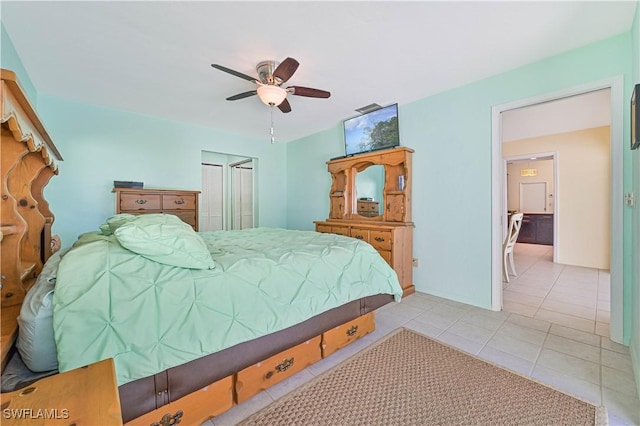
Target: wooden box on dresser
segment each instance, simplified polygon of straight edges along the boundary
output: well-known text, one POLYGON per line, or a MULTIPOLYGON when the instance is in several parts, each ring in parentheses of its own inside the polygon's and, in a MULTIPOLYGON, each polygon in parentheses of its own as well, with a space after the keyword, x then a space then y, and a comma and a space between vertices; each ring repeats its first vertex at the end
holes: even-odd
POLYGON ((396 272, 405 296, 414 292, 413 275, 413 231, 414 225, 411 219, 411 188, 412 184, 411 171, 411 156, 414 151, 406 146, 374 152, 328 161, 328 170, 332 178, 332 184, 329 196, 330 200, 329 218, 324 221, 314 221, 317 232, 333 233, 357 238, 370 243, 396 272), (380 165, 384 170, 384 181, 381 187, 383 211, 379 214, 372 214, 373 209, 363 209, 363 201, 358 199, 357 175, 370 167, 380 165))
POLYGON ((116 194, 116 213, 142 214, 161 213, 173 214, 179 217, 185 222, 193 227, 195 231, 198 231, 198 195, 200 191, 156 189, 122 188, 114 188, 113 190, 116 194))

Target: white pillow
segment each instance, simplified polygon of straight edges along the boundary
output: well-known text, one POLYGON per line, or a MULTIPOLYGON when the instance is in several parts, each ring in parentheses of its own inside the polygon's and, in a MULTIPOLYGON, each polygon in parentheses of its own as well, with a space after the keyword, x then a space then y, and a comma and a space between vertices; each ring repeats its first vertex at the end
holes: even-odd
POLYGON ((24 363, 31 370, 37 372, 54 370, 58 368, 56 344, 54 339, 53 320, 53 306, 52 301, 58 266, 61 256, 59 251, 48 259, 34 286, 28 291, 23 302, 18 320, 19 328, 17 342, 17 348, 24 363))

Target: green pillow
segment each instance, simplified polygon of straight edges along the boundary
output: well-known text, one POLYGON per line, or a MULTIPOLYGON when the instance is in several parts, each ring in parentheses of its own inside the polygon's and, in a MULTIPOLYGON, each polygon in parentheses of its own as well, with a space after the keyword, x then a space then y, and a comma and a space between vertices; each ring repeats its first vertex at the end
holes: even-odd
POLYGON ((115 236, 123 247, 153 261, 164 264, 193 269, 213 269, 215 265, 206 245, 200 236, 187 224, 174 215, 158 214, 136 216, 133 220, 120 225, 114 232, 115 236))
POLYGON ((117 228, 131 221, 135 220, 138 216, 126 213, 120 213, 122 214, 117 214, 107 219, 106 223, 99 226, 100 232, 104 235, 112 235, 117 228))

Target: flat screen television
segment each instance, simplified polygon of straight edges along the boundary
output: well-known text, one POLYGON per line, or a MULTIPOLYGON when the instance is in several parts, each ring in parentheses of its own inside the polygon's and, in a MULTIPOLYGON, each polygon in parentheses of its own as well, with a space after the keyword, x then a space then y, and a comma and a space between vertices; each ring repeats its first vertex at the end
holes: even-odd
POLYGON ((345 120, 344 121, 345 153, 347 156, 365 152, 395 147, 399 145, 398 109, 396 103, 365 114, 345 120))

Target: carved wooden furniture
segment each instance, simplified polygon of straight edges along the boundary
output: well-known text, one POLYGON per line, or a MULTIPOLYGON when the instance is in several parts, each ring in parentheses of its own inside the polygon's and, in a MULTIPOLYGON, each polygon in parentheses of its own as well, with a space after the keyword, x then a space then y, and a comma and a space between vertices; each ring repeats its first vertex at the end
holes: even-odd
POLYGON ((17 316, 26 292, 33 284, 44 263, 51 256, 51 226, 55 218, 43 196, 43 190, 52 176, 58 173, 57 161, 63 159, 17 81, 16 75, 10 71, 2 69, 0 90, 1 106, 1 155, 0 172, 3 178, 0 193, 0 223, 2 338, 2 368, 6 363, 9 351, 17 335, 17 316))
POLYGON ((369 217, 374 217, 379 216, 379 201, 361 200, 357 200, 357 213, 362 216, 369 217))
POLYGON ((329 196, 330 200, 329 218, 325 221, 315 221, 316 231, 339 234, 364 240, 372 245, 396 272, 405 296, 414 292, 412 263, 413 257, 413 229, 414 225, 411 221, 411 187, 412 149, 405 147, 399 147, 393 149, 373 152, 329 161, 327 165, 332 178, 332 183, 329 196), (356 176, 368 168, 379 164, 384 167, 383 197, 381 201, 383 205, 383 214, 373 215, 367 212, 374 210, 369 207, 366 214, 362 214, 362 200, 358 200, 356 176))
POLYGON ((113 359, 106 359, 93 364, 63 373, 44 378, 23 389, 1 395, 3 425, 65 425, 96 425, 113 426, 122 425, 119 399, 117 390, 113 359))
POLYGON ((173 214, 179 217, 198 231, 198 195, 201 191, 171 190, 127 188, 114 188, 113 190, 116 194, 116 213, 144 214, 159 213, 173 214))

